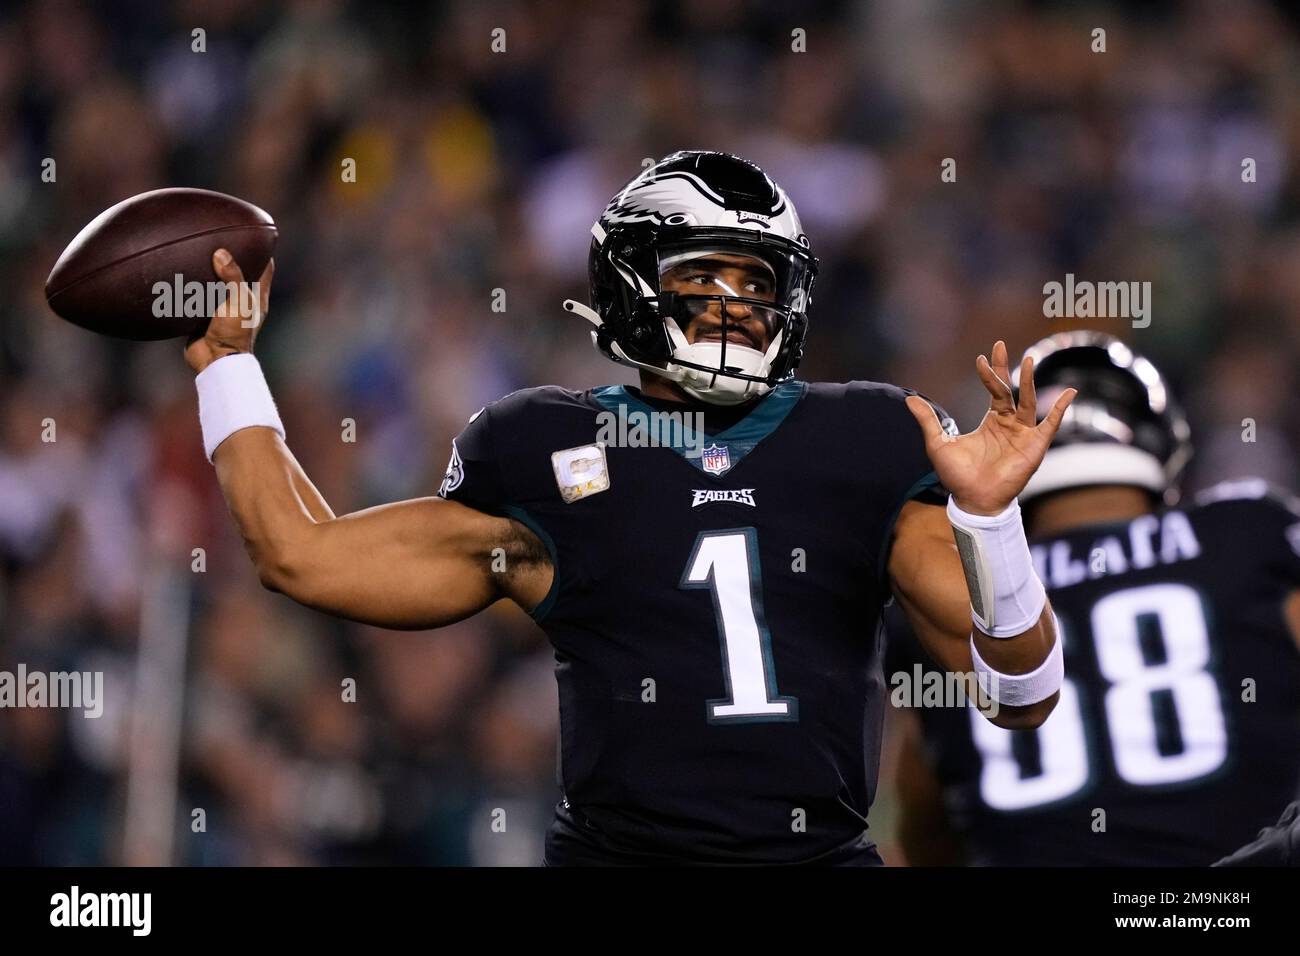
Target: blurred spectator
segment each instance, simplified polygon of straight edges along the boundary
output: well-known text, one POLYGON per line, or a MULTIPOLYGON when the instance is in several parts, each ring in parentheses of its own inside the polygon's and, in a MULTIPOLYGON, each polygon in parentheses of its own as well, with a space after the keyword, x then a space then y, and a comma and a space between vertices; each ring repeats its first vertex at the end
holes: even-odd
POLYGON ((554 799, 556 706, 551 653, 525 615, 499 607, 439 634, 384 633, 304 611, 259 589, 202 455, 192 389, 176 343, 133 345, 100 340, 53 319, 40 288, 60 248, 102 208, 145 189, 187 184, 234 192, 269 209, 281 227, 275 295, 261 349, 296 452, 337 513, 436 489, 453 436, 478 407, 516 388, 546 383, 577 387, 631 379, 591 350, 586 329, 558 308, 563 297, 585 294, 589 226, 609 196, 649 159, 682 147, 733 150, 766 165, 796 199, 820 262, 805 377, 885 379, 926 391, 969 429, 984 411, 972 358, 1002 336, 1014 351, 1065 325, 1042 317, 1042 284, 1065 278, 1153 282, 1152 325, 1136 332, 1121 318, 1091 323, 1124 335, 1166 368, 1191 407, 1200 448, 1192 485, 1248 473, 1296 487, 1300 340, 1300 124, 1296 19, 1261 0, 1144 5, 1139 13, 1084 3, 943 4, 926 0, 784 5, 713 0, 369 5, 341 0, 178 2, 167 11, 133 0, 104 9, 74 0, 29 0, 0 12, 0 348, 0 665, 105 670, 117 701, 100 723, 52 710, 0 711, 0 863, 120 862, 129 773, 126 745, 144 592, 158 563, 184 570, 190 616, 174 859, 178 862, 535 864, 554 799), (1106 53, 1091 50, 1094 27, 1107 29, 1106 53), (343 160, 356 161, 356 182, 340 177, 343 160), (495 28, 505 29, 506 52, 491 49, 495 28), (356 442, 341 441, 345 418, 355 421, 356 442), (956 181, 940 179, 944 160, 955 160, 956 181))

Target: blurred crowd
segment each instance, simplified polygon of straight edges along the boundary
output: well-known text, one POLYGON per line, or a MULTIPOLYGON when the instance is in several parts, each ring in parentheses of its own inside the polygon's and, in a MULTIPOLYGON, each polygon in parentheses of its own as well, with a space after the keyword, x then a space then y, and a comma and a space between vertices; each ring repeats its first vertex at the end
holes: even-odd
POLYGON ((1120 318, 1087 323, 1123 335, 1167 372, 1191 412, 1198 450, 1191 487, 1247 473, 1297 487, 1300 290, 1300 23, 1285 7, 1252 0, 1144 4, 1136 14, 1114 4, 679 0, 405 3, 239 0, 28 1, 0 7, 0 575, 0 668, 104 671, 108 698, 99 721, 61 710, 0 710, 0 863, 254 863, 536 864, 554 799, 557 719, 552 656, 538 628, 506 604, 435 633, 387 633, 310 613, 260 589, 202 453, 193 387, 178 344, 106 341, 55 319, 44 303, 42 282, 63 246, 100 210, 140 191, 179 184, 229 191, 270 211, 281 229, 271 313, 258 346, 296 454, 337 513, 436 490, 453 437, 477 408, 521 386, 633 381, 594 352, 582 323, 558 308, 565 296, 585 297, 588 228, 610 195, 649 159, 682 148, 721 148, 757 161, 792 194, 821 263, 803 377, 880 379, 921 389, 972 428, 985 406, 973 359, 1001 336, 1014 352, 1071 323, 1043 318, 1043 284, 1066 278, 1152 282, 1151 326, 1136 331, 1120 318), (162 592, 187 620, 175 801, 141 809, 134 754, 168 755, 166 717, 147 711, 137 646, 162 592), (169 851, 131 837, 132 813, 165 813, 176 835, 169 851))

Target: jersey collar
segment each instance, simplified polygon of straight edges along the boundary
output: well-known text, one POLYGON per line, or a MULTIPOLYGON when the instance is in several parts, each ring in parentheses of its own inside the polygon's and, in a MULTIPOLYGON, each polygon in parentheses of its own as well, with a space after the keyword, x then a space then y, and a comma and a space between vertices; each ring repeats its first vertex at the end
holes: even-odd
MULTIPOLYGON (((713 435, 697 436, 694 431, 686 429, 681 441, 667 446, 699 470, 714 477, 721 477, 733 468, 780 425, 808 390, 804 381, 791 380, 774 387, 743 419, 728 428, 713 435), (721 471, 717 463, 723 458, 729 463, 721 471), (712 455, 707 452, 715 446, 719 450, 712 455)), ((653 414, 660 411, 630 392, 622 384, 592 389, 592 397, 606 410, 617 413, 620 406, 647 414, 653 414)))

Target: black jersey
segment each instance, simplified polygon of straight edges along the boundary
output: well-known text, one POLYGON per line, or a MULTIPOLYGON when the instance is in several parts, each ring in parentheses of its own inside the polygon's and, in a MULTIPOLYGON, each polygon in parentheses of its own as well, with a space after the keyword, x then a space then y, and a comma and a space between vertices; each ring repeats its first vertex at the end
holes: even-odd
MULTIPOLYGON (((1084 527, 1030 545, 1037 571, 1047 588, 1064 644, 1065 678, 1056 709, 1038 730, 1008 731, 992 725, 971 708, 919 709, 928 755, 943 788, 950 816, 977 865, 1207 865, 1249 841, 1296 794, 1300 776, 1300 652, 1286 623, 1284 601, 1300 587, 1300 514, 1258 480, 1217 485, 1190 505, 1115 524, 1084 527)), ((919 650, 909 636, 895 634, 891 618, 889 667, 907 672, 919 650)))
POLYGON ((904 404, 905 390, 875 383, 823 384, 791 382, 778 386, 731 426, 713 434, 642 427, 654 410, 633 388, 614 386, 579 392, 548 386, 517 392, 481 410, 457 439, 441 494, 481 510, 512 516, 530 527, 549 548, 555 568, 553 588, 533 614, 555 647, 560 705, 560 804, 547 843, 547 863, 567 863, 581 858, 715 862, 801 862, 864 850, 867 814, 875 789, 883 711, 881 607, 889 596, 885 567, 894 521, 904 503, 936 486, 920 429, 904 404))

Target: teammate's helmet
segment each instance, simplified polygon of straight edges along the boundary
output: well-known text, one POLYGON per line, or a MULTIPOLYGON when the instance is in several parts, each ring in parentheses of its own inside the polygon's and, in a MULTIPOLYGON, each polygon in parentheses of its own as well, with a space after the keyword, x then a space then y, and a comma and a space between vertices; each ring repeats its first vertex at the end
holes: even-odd
POLYGON ((593 342, 610 359, 649 370, 679 384, 690 395, 719 404, 735 404, 762 395, 776 384, 791 377, 802 356, 809 303, 817 266, 794 207, 784 191, 759 167, 734 155, 707 151, 681 151, 664 158, 631 181, 609 203, 593 227, 589 258, 590 308, 568 299, 564 306, 594 323, 593 342), (751 257, 762 262, 762 293, 721 283, 700 285, 713 295, 661 290, 661 278, 695 260, 704 261, 718 255, 751 257), (748 320, 761 319, 769 343, 764 351, 727 341, 732 308, 739 308, 748 320), (688 342, 685 332, 693 319, 712 312, 721 324, 709 341, 688 342))
MULTIPOLYGON (((1179 479, 1192 453, 1189 425, 1155 366, 1112 335, 1091 331, 1070 331, 1047 337, 1025 351, 1034 361, 1034 379, 1040 421, 1066 387, 1079 389, 1040 467, 1030 479, 1020 497, 1022 502, 1049 492, 1090 485, 1124 485, 1145 488, 1171 504, 1177 499, 1179 479)), ((1019 368, 1012 375, 1013 390, 1019 395, 1019 368)))

